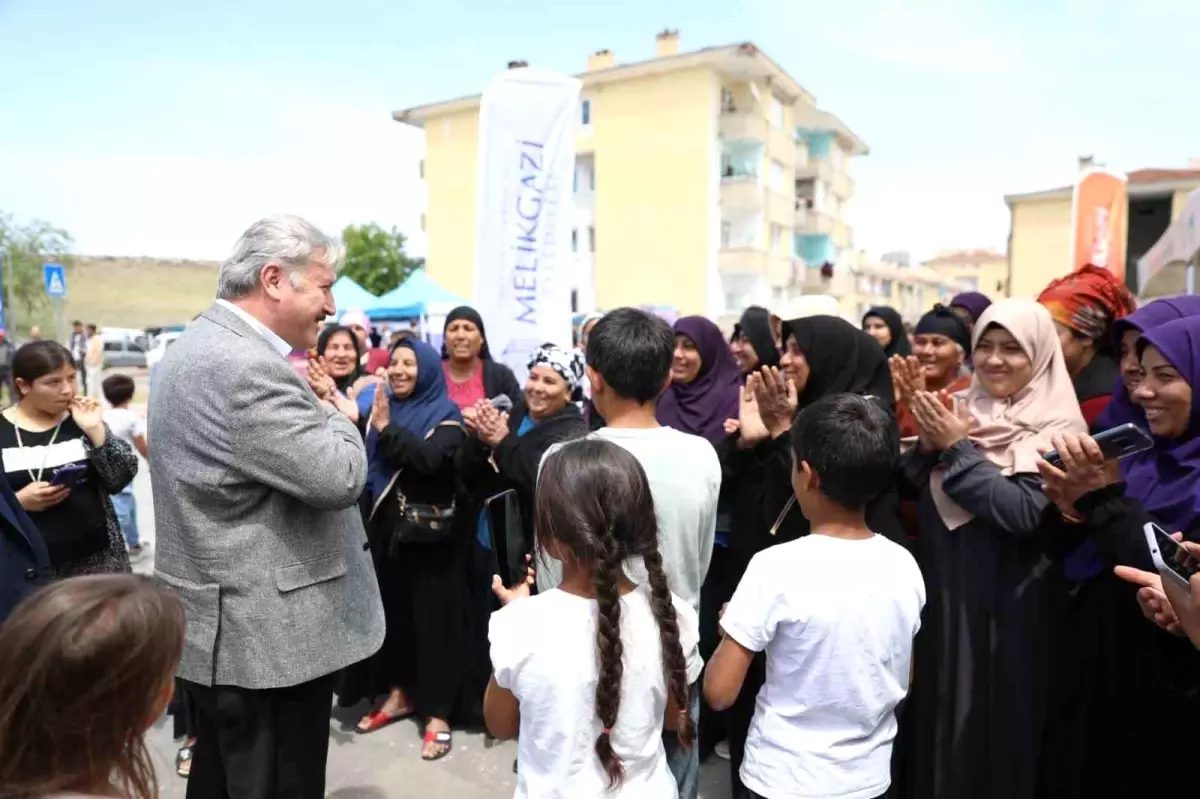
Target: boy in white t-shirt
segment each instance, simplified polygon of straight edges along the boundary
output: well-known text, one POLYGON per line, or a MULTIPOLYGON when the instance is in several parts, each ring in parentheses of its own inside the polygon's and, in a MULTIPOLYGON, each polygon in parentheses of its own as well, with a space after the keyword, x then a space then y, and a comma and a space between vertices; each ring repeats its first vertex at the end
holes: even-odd
POLYGON ((706 671, 704 690, 709 704, 720 711, 734 703, 754 654, 766 650, 768 678, 757 699, 740 776, 751 795, 768 799, 876 799, 889 791, 892 746, 898 728, 894 710, 908 691, 913 639, 919 629, 926 588, 916 562, 906 550, 867 528, 865 506, 889 485, 900 446, 894 420, 871 400, 846 393, 827 397, 802 410, 793 426, 793 485, 798 504, 812 527, 809 536, 770 548, 753 558, 722 618, 723 638, 706 671))
MULTIPOLYGON (((145 420, 131 411, 129 407, 136 390, 135 382, 130 376, 118 374, 105 378, 101 385, 104 396, 110 407, 102 416, 112 435, 127 442, 144 458, 149 458, 145 435, 145 420)), ((121 492, 111 497, 117 517, 131 556, 136 557, 144 551, 139 538, 137 518, 137 505, 132 480, 121 492)))

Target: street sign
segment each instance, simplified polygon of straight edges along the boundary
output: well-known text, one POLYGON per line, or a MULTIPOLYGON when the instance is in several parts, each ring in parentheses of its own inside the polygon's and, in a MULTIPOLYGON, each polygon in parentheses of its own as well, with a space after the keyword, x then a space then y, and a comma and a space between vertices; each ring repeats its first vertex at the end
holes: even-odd
POLYGON ((43 265, 43 271, 45 292, 48 296, 55 297, 61 297, 65 296, 67 292, 65 270, 61 264, 52 264, 48 263, 43 265))

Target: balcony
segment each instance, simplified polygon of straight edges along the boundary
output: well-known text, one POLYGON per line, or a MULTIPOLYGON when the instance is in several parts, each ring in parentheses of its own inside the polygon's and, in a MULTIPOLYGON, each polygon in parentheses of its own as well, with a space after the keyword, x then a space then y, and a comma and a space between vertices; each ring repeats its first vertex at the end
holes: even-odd
POLYGON ((844 169, 837 169, 829 159, 825 158, 807 160, 805 164, 797 164, 795 171, 797 180, 813 179, 824 184, 829 192, 844 200, 852 197, 855 189, 855 182, 844 169))
POLYGON ((753 141, 764 142, 768 141, 769 126, 768 122, 764 117, 753 110, 747 111, 736 111, 721 113, 719 123, 719 138, 729 141, 753 141))
POLYGON ((796 232, 803 235, 814 235, 829 236, 839 248, 847 248, 851 246, 852 240, 852 229, 846 225, 840 220, 826 213, 805 207, 804 200, 798 200, 796 209, 794 213, 794 227, 796 232))
POLYGON ((768 222, 790 229, 794 226, 795 212, 795 199, 790 195, 771 190, 766 192, 766 215, 768 222))
POLYGON ((732 274, 761 276, 766 274, 768 260, 771 256, 765 251, 753 247, 743 246, 721 247, 718 256, 718 266, 721 273, 732 274))
POLYGON ((759 184, 757 176, 748 174, 742 175, 733 174, 722 178, 720 201, 721 207, 749 210, 760 210, 764 204, 764 188, 759 184))

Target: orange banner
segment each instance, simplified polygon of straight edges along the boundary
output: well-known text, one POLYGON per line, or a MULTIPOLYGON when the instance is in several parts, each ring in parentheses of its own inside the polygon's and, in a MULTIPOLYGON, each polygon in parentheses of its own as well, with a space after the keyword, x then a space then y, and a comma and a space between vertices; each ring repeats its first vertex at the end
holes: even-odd
POLYGON ((1089 263, 1109 269, 1121 280, 1125 280, 1125 269, 1127 222, 1126 217, 1128 205, 1125 175, 1090 167, 1081 173, 1074 191, 1072 211, 1072 271, 1078 270, 1089 263))

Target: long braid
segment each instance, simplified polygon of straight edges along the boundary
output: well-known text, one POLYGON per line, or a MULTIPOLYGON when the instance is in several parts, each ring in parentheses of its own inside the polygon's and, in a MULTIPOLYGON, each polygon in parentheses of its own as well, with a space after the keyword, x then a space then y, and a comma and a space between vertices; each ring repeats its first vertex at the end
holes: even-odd
POLYGON ((595 751, 609 779, 609 789, 613 790, 622 784, 625 774, 623 763, 611 746, 611 730, 615 727, 620 706, 623 671, 623 646, 620 635, 620 599, 618 591, 622 567, 621 548, 612 541, 600 538, 595 565, 594 582, 598 605, 597 630, 597 647, 599 666, 596 693, 596 711, 603 728, 595 743, 595 751))
POLYGON ((656 545, 644 551, 643 558, 648 575, 651 592, 651 606, 660 634, 661 655, 670 698, 680 710, 676 733, 679 744, 687 750, 692 744, 692 720, 690 712, 690 700, 685 657, 681 647, 677 617, 662 563, 662 557, 656 545))

